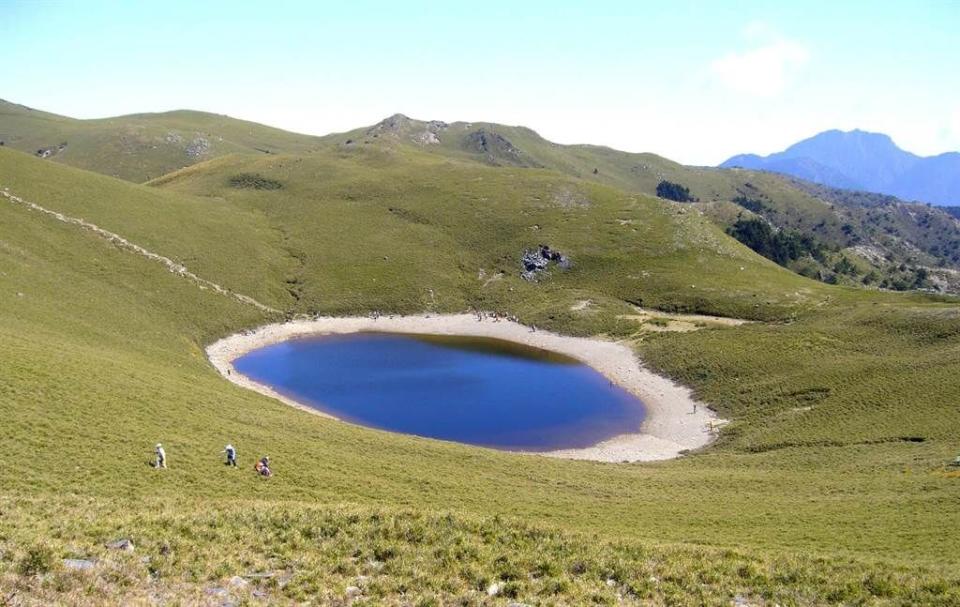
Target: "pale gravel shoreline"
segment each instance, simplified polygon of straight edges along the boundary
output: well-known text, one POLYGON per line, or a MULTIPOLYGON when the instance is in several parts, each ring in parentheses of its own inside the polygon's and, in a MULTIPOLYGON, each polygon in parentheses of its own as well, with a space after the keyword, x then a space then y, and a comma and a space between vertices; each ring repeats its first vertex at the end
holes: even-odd
POLYGON ((206 348, 209 360, 224 377, 236 384, 274 398, 304 411, 334 419, 328 415, 283 395, 237 372, 231 362, 250 351, 296 337, 374 331, 401 333, 472 336, 496 338, 553 351, 573 357, 592 367, 642 400, 646 409, 645 420, 637 432, 618 436, 587 448, 535 453, 542 456, 608 462, 654 461, 675 458, 685 451, 701 448, 712 442, 714 435, 711 429, 724 423, 704 404, 693 399, 690 390, 643 367, 630 347, 606 340, 562 336, 505 320, 493 321, 489 317, 479 322, 474 314, 399 316, 398 317, 325 317, 269 325, 223 338, 206 348))

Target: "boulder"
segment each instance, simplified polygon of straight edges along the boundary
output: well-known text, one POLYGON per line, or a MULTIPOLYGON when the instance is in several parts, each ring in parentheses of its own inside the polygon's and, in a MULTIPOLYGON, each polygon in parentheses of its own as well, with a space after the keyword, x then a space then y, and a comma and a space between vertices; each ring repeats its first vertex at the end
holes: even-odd
POLYGON ((229 597, 229 592, 226 588, 219 587, 206 588, 205 593, 210 596, 221 597, 229 597))
POLYGON ((119 550, 129 552, 133 552, 135 548, 134 544, 131 539, 125 538, 106 543, 107 548, 115 550, 119 550))
POLYGON ((96 562, 92 560, 82 559, 71 559, 63 559, 63 564, 65 568, 73 570, 84 571, 93 569, 96 565, 96 562))

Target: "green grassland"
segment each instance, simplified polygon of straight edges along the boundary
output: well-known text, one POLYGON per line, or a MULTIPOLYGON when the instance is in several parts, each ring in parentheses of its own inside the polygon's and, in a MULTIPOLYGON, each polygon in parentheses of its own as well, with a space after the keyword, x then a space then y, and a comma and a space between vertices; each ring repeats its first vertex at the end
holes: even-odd
POLYGON ((0 141, 5 146, 35 155, 47 152, 51 160, 139 183, 198 162, 230 153, 241 152, 264 154, 307 151, 316 146, 317 138, 292 133, 220 115, 186 110, 154 114, 138 114, 104 119, 80 120, 36 110, 0 99, 0 141))
POLYGON ((225 382, 206 361, 202 346, 231 332, 280 319, 196 285, 91 233, 0 198, 0 451, 0 597, 29 603, 143 601, 156 597, 221 604, 220 587, 239 600, 343 602, 348 584, 362 587, 358 604, 730 604, 958 604, 960 477, 944 466, 958 451, 960 318, 955 300, 825 285, 785 270, 735 242, 695 207, 651 198, 624 184, 577 177, 536 157, 536 163, 479 162, 464 150, 444 154, 390 142, 356 143, 329 140, 310 153, 225 154, 139 186, 0 148, 0 187, 45 207, 84 219, 184 264, 201 276, 291 314, 500 310, 558 332, 628 339, 650 365, 690 386, 731 422, 712 447, 673 461, 631 465, 565 461, 523 456, 369 430, 307 414, 225 382), (646 334, 629 316, 636 306, 744 317, 756 323, 684 333, 646 334), (519 254, 541 242, 569 254, 574 266, 531 283, 520 279, 519 254), (263 483, 247 467, 265 452, 275 463, 277 476, 263 483), (166 445, 171 469, 157 472, 148 466, 153 443, 166 445), (227 441, 239 447, 241 469, 225 469, 218 454, 227 441), (62 558, 99 558, 91 573, 66 570, 62 558), (252 572, 273 572, 243 588, 230 588, 227 579, 252 572), (138 548, 132 555, 103 548, 118 537, 131 537, 138 548))
POLYGON ((944 210, 875 195, 837 191, 771 173, 684 166, 653 154, 627 153, 599 146, 554 144, 527 128, 484 123, 421 121, 397 114, 373 126, 323 137, 304 136, 214 114, 186 111, 135 115, 85 121, 51 114, 0 100, 0 143, 58 162, 140 183, 180 169, 233 153, 262 155, 311 153, 322 149, 378 147, 406 153, 418 151, 451 159, 503 167, 544 169, 629 192, 653 195, 661 181, 668 180, 688 187, 697 207, 725 229, 740 217, 759 216, 777 228, 806 235, 826 247, 817 259, 807 257, 789 264, 792 270, 833 283, 901 289, 920 287, 948 292, 960 292, 960 226, 944 210))
POLYGON ((759 317, 788 317, 796 307, 815 305, 826 296, 817 283, 787 273, 736 243, 694 210, 537 169, 493 168, 471 162, 456 161, 412 150, 342 149, 301 157, 280 156, 264 158, 231 155, 151 182, 163 190, 228 201, 249 212, 263 215, 282 231, 286 250, 301 266, 289 282, 295 310, 303 312, 340 313, 363 308, 397 312, 430 309, 453 311, 475 306, 497 309, 539 307, 534 321, 568 313, 579 289, 626 313, 625 302, 690 311, 759 317), (550 280, 534 285, 519 279, 519 258, 524 249, 544 243, 569 255, 575 266, 568 272, 554 272, 550 280), (255 174, 284 185, 281 189, 263 190, 231 187, 228 175, 255 174))
POLYGON ((955 292, 960 288, 955 272, 960 265, 960 227, 944 210, 929 205, 905 203, 892 197, 830 189, 772 173, 684 166, 653 154, 623 152, 604 147, 585 145, 559 145, 546 140, 530 129, 486 123, 443 123, 418 121, 397 114, 371 127, 322 138, 327 145, 386 145, 398 148, 415 148, 450 157, 469 159, 493 165, 547 168, 571 176, 608 185, 624 191, 655 195, 659 183, 664 180, 684 185, 696 201, 694 206, 708 214, 719 226, 727 228, 740 216, 752 217, 758 215, 780 229, 795 231, 813 238, 827 248, 826 259, 791 265, 793 269, 843 284, 899 284, 903 265, 935 272, 939 289, 955 292), (856 267, 845 271, 836 271, 834 266, 844 258, 856 267))

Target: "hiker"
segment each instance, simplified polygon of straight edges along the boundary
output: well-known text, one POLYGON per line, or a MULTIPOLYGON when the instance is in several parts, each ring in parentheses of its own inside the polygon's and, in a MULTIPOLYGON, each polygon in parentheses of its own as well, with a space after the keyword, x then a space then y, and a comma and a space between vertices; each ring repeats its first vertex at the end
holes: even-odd
POLYGON ((272 476, 272 472, 269 466, 269 457, 265 456, 256 462, 255 467, 255 471, 259 474, 264 477, 268 477, 272 476))
POLYGON ((232 444, 227 444, 223 452, 226 454, 226 460, 225 465, 235 467, 237 466, 236 455, 236 451, 232 444))
POLYGON ((155 468, 161 468, 166 469, 167 467, 165 451, 161 443, 157 443, 155 447, 155 451, 156 459, 155 468))

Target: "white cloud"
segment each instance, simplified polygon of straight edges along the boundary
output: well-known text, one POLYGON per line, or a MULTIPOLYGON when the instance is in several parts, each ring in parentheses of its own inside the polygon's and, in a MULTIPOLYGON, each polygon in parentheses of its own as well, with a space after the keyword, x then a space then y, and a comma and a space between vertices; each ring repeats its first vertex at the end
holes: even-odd
POLYGON ((761 23, 752 23, 745 28, 744 37, 761 43, 757 46, 747 50, 730 52, 711 62, 710 70, 715 79, 725 87, 733 91, 758 96, 771 97, 782 93, 799 70, 809 61, 810 53, 806 47, 799 43, 776 35, 770 28, 761 23))

